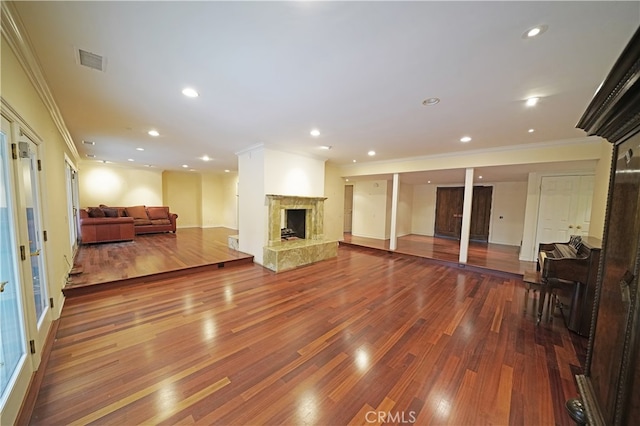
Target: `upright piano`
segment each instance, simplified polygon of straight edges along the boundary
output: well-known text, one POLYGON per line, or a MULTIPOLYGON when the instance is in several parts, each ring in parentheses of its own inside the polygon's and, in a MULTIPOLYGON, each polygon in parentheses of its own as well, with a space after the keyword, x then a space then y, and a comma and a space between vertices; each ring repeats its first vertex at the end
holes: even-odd
MULTIPOLYGON (((570 286, 572 293, 567 327, 578 334, 584 336, 588 336, 591 323, 592 313, 602 240, 592 237, 580 237, 572 236, 568 243, 543 243, 539 244, 538 261, 538 267, 542 284, 542 291, 546 292, 552 287, 570 286)), ((543 301, 538 306, 538 319, 542 318, 543 301)))

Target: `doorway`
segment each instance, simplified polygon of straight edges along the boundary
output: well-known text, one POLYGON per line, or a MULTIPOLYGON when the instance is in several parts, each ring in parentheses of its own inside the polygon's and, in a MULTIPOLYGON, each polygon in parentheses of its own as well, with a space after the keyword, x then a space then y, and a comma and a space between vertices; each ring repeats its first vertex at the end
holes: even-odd
POLYGON ((351 233, 352 231, 353 204, 353 185, 345 185, 344 208, 344 226, 343 233, 351 233))
MULTIPOLYGON (((436 191, 436 211, 434 236, 439 237, 450 238, 459 240, 461 236, 462 216, 464 197, 464 187, 438 187, 436 191)), ((470 234, 470 240, 484 242, 488 242, 491 212, 492 194, 493 186, 474 186, 473 191, 471 219, 470 234)))

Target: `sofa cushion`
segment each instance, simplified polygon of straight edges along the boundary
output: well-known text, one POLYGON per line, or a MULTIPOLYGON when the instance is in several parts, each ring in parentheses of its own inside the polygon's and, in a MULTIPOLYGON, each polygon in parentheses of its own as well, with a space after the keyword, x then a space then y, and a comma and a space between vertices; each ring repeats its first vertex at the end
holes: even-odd
POLYGON ((171 225, 171 221, 168 219, 151 219, 151 224, 154 225, 171 225))
POLYGON ((147 225, 151 225, 152 223, 152 221, 148 219, 136 218, 134 218, 134 226, 147 225))
POLYGON ((168 220, 169 218, 168 212, 168 208, 164 207, 148 207, 147 210, 148 218, 152 220, 164 220, 164 219, 168 220))
POLYGON ((99 208, 95 207, 91 207, 89 208, 88 209, 88 213, 90 218, 101 218, 105 217, 105 213, 99 208))
POLYGON ((111 208, 105 207, 100 209, 103 211, 105 217, 119 217, 118 209, 116 208, 111 208))
POLYGON ((127 216, 132 217, 135 219, 143 219, 147 220, 149 219, 146 211, 145 206, 134 206, 132 207, 126 207, 125 210, 127 216))

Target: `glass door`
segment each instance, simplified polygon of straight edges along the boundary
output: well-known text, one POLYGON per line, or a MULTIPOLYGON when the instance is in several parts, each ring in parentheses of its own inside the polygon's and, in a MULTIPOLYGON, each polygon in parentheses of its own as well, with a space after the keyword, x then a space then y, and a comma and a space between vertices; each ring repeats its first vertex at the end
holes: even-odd
MULTIPOLYGON (((40 196, 39 186, 37 145, 27 138, 22 138, 18 145, 20 159, 21 191, 24 195, 24 203, 21 214, 25 220, 28 237, 27 257, 29 258, 29 273, 32 279, 33 298, 35 307, 35 318, 39 334, 40 334, 45 318, 49 312, 48 296, 44 255, 43 236, 41 223, 40 196)), ((45 336, 40 336, 39 341, 43 343, 45 336)), ((49 330, 46 324, 45 331, 49 330)))
POLYGON ((26 362, 27 355, 24 317, 18 270, 18 252, 16 240, 12 189, 10 167, 11 157, 6 129, 8 124, 3 118, 0 136, 0 424, 11 423, 16 415, 22 396, 22 392, 13 392, 17 388, 24 388, 29 379, 30 369, 26 362))

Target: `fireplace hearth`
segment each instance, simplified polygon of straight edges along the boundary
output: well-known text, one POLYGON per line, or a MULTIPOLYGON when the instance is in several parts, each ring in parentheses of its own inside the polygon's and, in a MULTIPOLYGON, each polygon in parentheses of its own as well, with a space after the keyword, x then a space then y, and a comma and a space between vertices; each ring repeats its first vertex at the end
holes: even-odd
POLYGON ((331 258, 337 256, 338 241, 329 241, 324 238, 324 203, 325 197, 310 197, 275 195, 267 194, 268 208, 268 241, 263 250, 263 263, 265 267, 277 272, 331 258))

